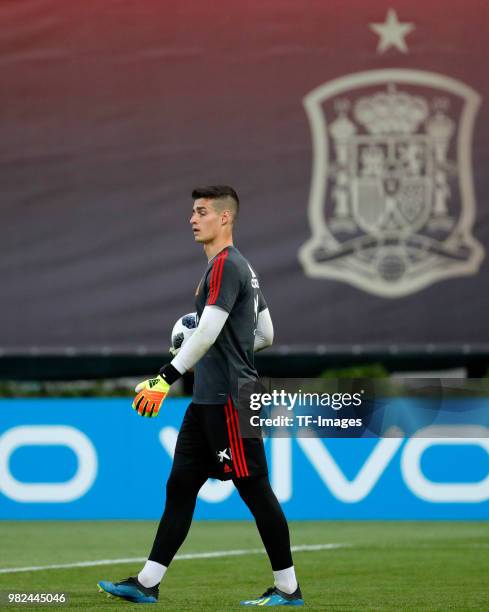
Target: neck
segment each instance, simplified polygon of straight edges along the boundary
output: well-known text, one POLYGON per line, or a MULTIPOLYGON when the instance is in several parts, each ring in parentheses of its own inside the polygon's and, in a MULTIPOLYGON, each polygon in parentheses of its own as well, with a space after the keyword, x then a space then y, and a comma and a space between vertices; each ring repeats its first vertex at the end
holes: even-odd
POLYGON ((216 238, 215 240, 205 244, 204 249, 206 255, 209 262, 214 256, 225 248, 229 246, 233 246, 233 241, 232 237, 227 237, 225 238, 216 238))

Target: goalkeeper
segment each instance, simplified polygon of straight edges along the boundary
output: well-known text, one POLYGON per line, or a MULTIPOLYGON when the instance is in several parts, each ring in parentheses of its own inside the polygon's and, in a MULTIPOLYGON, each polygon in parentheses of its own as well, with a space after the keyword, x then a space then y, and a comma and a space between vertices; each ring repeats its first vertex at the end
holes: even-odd
POLYGON ((187 408, 177 440, 172 468, 166 485, 166 504, 148 560, 137 576, 116 583, 102 581, 98 584, 102 590, 132 602, 153 603, 158 600, 159 586, 172 560, 188 534, 199 490, 209 477, 224 480, 232 479, 236 488, 253 515, 272 567, 274 583, 262 596, 240 602, 247 606, 303 605, 303 601, 292 560, 288 527, 286 519, 268 480, 268 471, 262 438, 242 438, 236 405, 239 381, 256 381, 258 375, 254 366, 254 353, 273 344, 273 330, 271 317, 259 285, 258 277, 248 262, 234 246, 232 233, 239 209, 238 195, 231 187, 215 186, 193 190, 192 195, 194 203, 190 222, 196 243, 202 244, 209 263, 196 289, 196 309, 200 322, 195 332, 172 361, 161 369, 157 377, 140 383, 132 406, 142 417, 156 417, 171 385, 187 371, 194 367, 194 386, 192 402, 187 408))

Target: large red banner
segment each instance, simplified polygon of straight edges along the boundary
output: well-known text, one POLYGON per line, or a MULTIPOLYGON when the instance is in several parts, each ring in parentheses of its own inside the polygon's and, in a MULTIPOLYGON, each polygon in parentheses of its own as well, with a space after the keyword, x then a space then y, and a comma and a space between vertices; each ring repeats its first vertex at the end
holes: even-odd
POLYGON ((0 71, 1 101, 0 177, 2 193, 0 349, 25 351, 73 347, 86 350, 166 349, 171 326, 178 316, 193 310, 193 292, 207 261, 190 233, 191 189, 198 184, 228 183, 236 188, 243 202, 235 242, 256 268, 274 320, 277 345, 430 344, 488 346, 489 272, 486 253, 489 246, 489 133, 487 60, 489 48, 489 7, 479 1, 397 2, 372 1, 207 3, 112 0, 71 1, 27 0, 0 3, 0 71))

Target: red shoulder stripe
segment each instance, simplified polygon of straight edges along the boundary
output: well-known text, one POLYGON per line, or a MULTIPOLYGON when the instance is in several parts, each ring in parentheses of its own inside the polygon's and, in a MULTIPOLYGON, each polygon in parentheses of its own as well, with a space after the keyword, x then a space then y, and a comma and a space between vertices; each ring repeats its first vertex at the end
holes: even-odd
POLYGON ((220 254, 218 268, 216 273, 215 284, 213 299, 212 303, 216 302, 219 295, 220 288, 221 284, 223 269, 225 261, 228 255, 228 249, 220 254))
POLYGON ((209 291, 208 302, 210 301, 214 291, 215 279, 216 274, 217 270, 217 259, 216 259, 213 264, 212 270, 211 270, 209 286, 209 291))
POLYGON ((206 305, 213 305, 217 300, 219 294, 221 283, 224 264, 225 260, 228 255, 228 248, 217 257, 212 269, 211 280, 209 298, 206 305), (214 269, 216 270, 214 275, 214 269))

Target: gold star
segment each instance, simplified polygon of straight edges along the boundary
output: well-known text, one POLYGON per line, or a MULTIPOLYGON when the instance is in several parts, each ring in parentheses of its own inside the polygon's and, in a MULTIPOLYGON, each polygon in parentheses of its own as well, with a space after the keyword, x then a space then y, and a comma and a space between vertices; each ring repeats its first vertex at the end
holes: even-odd
POLYGON ((393 46, 403 53, 407 53, 408 49, 404 39, 406 35, 410 33, 416 26, 412 23, 405 23, 399 22, 395 9, 388 9, 385 23, 369 23, 370 29, 380 36, 377 48, 377 52, 382 53, 392 46, 393 46))

